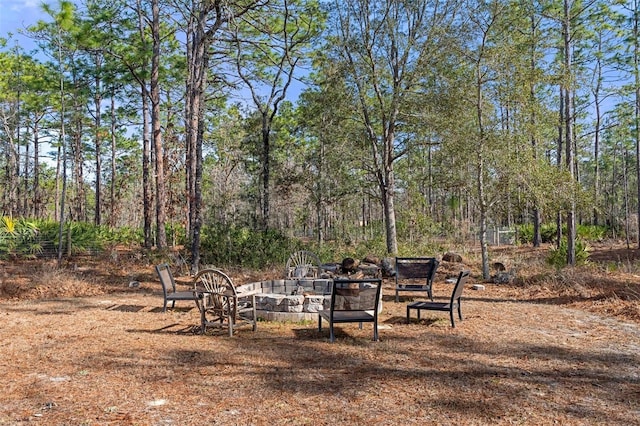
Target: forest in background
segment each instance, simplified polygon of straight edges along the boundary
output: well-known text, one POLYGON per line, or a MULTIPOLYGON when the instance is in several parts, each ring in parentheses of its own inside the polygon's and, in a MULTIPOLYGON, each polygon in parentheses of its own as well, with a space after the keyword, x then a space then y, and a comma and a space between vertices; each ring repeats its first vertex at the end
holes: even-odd
POLYGON ((566 264, 576 264, 584 247, 578 230, 597 237, 615 237, 637 246, 640 187, 640 6, 637 1, 569 0, 530 1, 220 0, 93 0, 43 5, 50 18, 24 30, 39 46, 27 53, 6 34, 0 50, 0 212, 5 218, 0 237, 15 233, 16 222, 35 233, 36 223, 59 224, 53 233, 60 257, 65 237, 88 222, 105 234, 159 249, 184 243, 192 264, 220 262, 231 251, 266 259, 280 255, 301 239, 321 246, 329 242, 387 254, 423 251, 440 239, 480 242, 485 279, 489 276, 488 228, 517 227, 533 246, 549 240, 564 248, 566 264))

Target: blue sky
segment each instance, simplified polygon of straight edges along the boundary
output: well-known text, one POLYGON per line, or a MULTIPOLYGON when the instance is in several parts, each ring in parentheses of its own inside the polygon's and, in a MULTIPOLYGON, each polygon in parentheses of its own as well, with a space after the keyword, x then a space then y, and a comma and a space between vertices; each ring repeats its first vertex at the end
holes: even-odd
MULTIPOLYGON (((39 20, 48 18, 42 11, 40 7, 42 0, 0 0, 0 37, 7 37, 8 33, 12 33, 15 41, 27 51, 34 47, 33 43, 27 38, 18 34, 18 30, 34 24, 39 20)), ((51 1, 55 4, 56 0, 51 1)))

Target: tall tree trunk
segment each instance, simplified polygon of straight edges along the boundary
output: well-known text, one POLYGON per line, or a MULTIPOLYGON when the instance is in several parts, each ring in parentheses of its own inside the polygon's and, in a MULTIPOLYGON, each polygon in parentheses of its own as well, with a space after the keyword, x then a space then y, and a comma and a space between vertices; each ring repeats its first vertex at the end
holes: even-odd
POLYGON ((28 216, 29 214, 29 178, 29 143, 26 143, 25 146, 23 173, 23 193, 21 207, 21 216, 28 216))
MULTIPOLYGON (((151 110, 149 105, 150 99, 149 89, 145 78, 138 77, 137 80, 140 86, 141 105, 142 115, 142 137, 143 141, 142 164, 143 207, 143 223, 144 247, 150 249, 153 245, 152 229, 153 221, 153 181, 151 176, 152 158, 152 144, 149 119, 151 110)), ((146 44, 147 35, 146 28, 146 21, 143 10, 142 0, 136 0, 136 11, 138 19, 138 28, 140 41, 146 44)), ((112 168, 115 168, 115 147, 113 144, 112 149, 112 168)), ((115 186, 111 192, 115 198, 115 186)), ((144 70, 148 70, 145 65, 144 70)))
MULTIPOLYGON (((536 75, 536 51, 537 29, 535 11, 530 14, 531 33, 530 70, 531 75, 529 93, 531 110, 530 114, 531 128, 536 130, 537 119, 535 107, 536 103, 536 86, 533 76, 536 75)), ((539 207, 539 202, 536 198, 533 210, 533 247, 540 247, 542 242, 541 233, 541 215, 539 207)), ((538 146, 537 135, 532 129, 531 139, 533 161, 537 161, 538 155, 538 146)))
MULTIPOLYGON (((634 78, 634 91, 635 97, 634 120, 635 127, 634 131, 635 143, 635 155, 636 165, 640 165, 640 21, 640 7, 637 0, 633 1, 633 58, 634 68, 633 72, 634 78)), ((636 166, 637 197, 637 227, 636 231, 638 236, 638 248, 640 248, 640 166, 636 166)))
POLYGON ((74 96, 74 101, 73 105, 74 111, 74 122, 73 131, 71 136, 73 142, 71 146, 72 150, 72 159, 73 157, 72 168, 73 184, 75 191, 75 197, 72 197, 72 204, 70 207, 72 211, 72 220, 82 221, 86 221, 86 208, 85 210, 86 201, 84 185, 84 150, 82 142, 82 136, 84 128, 82 121, 82 113, 83 107, 79 102, 78 96, 74 96))
POLYGON ((165 226, 166 220, 166 191, 165 172, 160 113, 160 96, 159 77, 160 55, 160 33, 159 10, 158 0, 152 0, 152 27, 153 49, 151 71, 151 79, 150 90, 152 109, 151 117, 153 142, 155 153, 156 193, 156 245, 158 249, 165 249, 167 246, 167 242, 165 226))
POLYGON ((325 140, 323 136, 320 136, 319 141, 320 144, 319 149, 317 165, 317 173, 314 184, 315 200, 315 209, 317 226, 317 230, 316 234, 317 238, 317 244, 321 247, 325 238, 325 220, 326 214, 325 209, 324 196, 325 190, 323 186, 325 169, 325 140))
MULTIPOLYGON (((117 172, 116 161, 117 152, 116 137, 116 119, 115 88, 112 88, 110 99, 110 114, 111 118, 110 141, 111 141, 110 146, 111 155, 110 160, 111 165, 110 170, 110 175, 111 175, 109 192, 110 196, 109 218, 108 221, 110 227, 115 227, 117 223, 116 213, 117 209, 116 194, 117 172)), ((142 113, 146 115, 146 110, 142 113)))
POLYGON ((62 186, 59 200, 60 204, 59 213, 58 245, 57 262, 58 267, 62 266, 63 243, 63 236, 65 217, 64 213, 67 184, 67 164, 66 133, 65 120, 66 122, 65 111, 65 94, 64 77, 62 57, 62 43, 59 29, 57 44, 58 49, 59 83, 60 109, 60 135, 58 153, 58 169, 62 163, 62 186))
POLYGON ((17 176, 20 176, 17 173, 18 168, 17 153, 18 146, 15 142, 15 138, 10 135, 7 145, 7 161, 5 170, 7 186, 6 191, 7 195, 6 204, 6 208, 9 216, 17 215, 17 176))
POLYGON ((205 29, 206 15, 200 11, 198 17, 190 25, 191 36, 188 45, 189 74, 187 84, 186 118, 187 140, 187 169, 188 217, 188 223, 191 246, 191 272, 196 273, 199 267, 200 258, 201 222, 201 187, 202 165, 201 161, 202 151, 202 125, 201 121, 204 111, 204 96, 208 63, 207 52, 209 45, 205 29))
POLYGON ((595 57, 596 65, 596 85, 593 90, 595 111, 595 119, 594 146, 593 152, 594 170, 594 182, 593 186, 594 200, 594 205, 592 215, 593 224, 597 226, 599 223, 599 219, 598 210, 600 206, 600 167, 599 162, 600 140, 602 116, 600 93, 603 79, 601 57, 602 51, 602 42, 598 43, 599 54, 595 57))
POLYGON ((264 110, 262 114, 262 130, 261 134, 262 146, 262 207, 261 228, 265 231, 269 228, 270 204, 270 161, 271 155, 270 132, 270 123, 268 117, 268 110, 264 110))
POLYGON ((34 154, 34 163, 33 167, 34 169, 33 195, 34 193, 33 208, 34 218, 41 218, 41 202, 40 173, 39 145, 39 124, 37 120, 35 120, 33 128, 34 154))
POLYGON ((482 72, 479 59, 476 69, 476 109, 478 128, 478 136, 476 174, 476 180, 478 195, 480 217, 479 218, 479 237, 481 249, 482 267, 483 279, 488 280, 490 276, 487 237, 487 203, 485 197, 484 177, 485 173, 484 166, 484 154, 485 136, 483 112, 482 72))
MULTIPOLYGON (((564 96, 564 92, 561 85, 559 89, 559 101, 558 137, 556 151, 556 164, 558 168, 562 168, 562 157, 564 138, 564 129, 563 125, 565 112, 564 109, 565 100, 564 96)), ((556 215, 556 247, 560 246, 562 239, 562 212, 558 211, 556 215)))
POLYGON ((397 231, 395 209, 395 177, 393 165, 394 164, 395 128, 395 115, 391 120, 385 136, 384 157, 383 165, 384 171, 384 179, 380 182, 383 201, 386 236, 386 246, 388 254, 398 254, 397 231))
POLYGON ((433 186, 434 182, 433 171, 433 144, 430 135, 427 149, 428 147, 428 166, 427 164, 428 172, 428 177, 427 181, 428 187, 427 189, 428 209, 429 216, 433 218, 434 214, 435 214, 434 203, 433 186))
POLYGON ((21 105, 20 97, 21 93, 18 87, 17 96, 15 120, 16 138, 16 181, 17 185, 16 190, 16 203, 18 215, 23 216, 26 214, 26 206, 28 190, 27 186, 28 180, 28 143, 25 147, 24 168, 23 176, 24 190, 24 194, 21 194, 20 179, 21 174, 20 156, 21 134, 20 130, 21 126, 21 105))
MULTIPOLYGON (((145 83, 141 82, 142 113, 143 125, 142 133, 143 137, 142 169, 143 179, 143 191, 144 241, 144 248, 151 248, 153 245, 152 231, 153 217, 153 194, 151 172, 151 167, 152 163, 151 154, 152 149, 151 140, 149 118, 150 114, 148 90, 145 83)), ((113 150, 111 155, 114 155, 113 162, 115 165, 115 153, 113 150)), ((115 194, 115 187, 112 192, 115 194)))
POLYGON ((101 213, 102 203, 102 155, 101 110, 102 97, 100 88, 101 84, 101 80, 99 76, 100 70, 99 60, 97 60, 98 64, 98 69, 96 73, 95 82, 94 106, 95 112, 95 166, 95 204, 94 221, 95 225, 101 225, 102 221, 101 213))
MULTIPOLYGON (((576 174, 574 161, 573 106, 573 83, 571 31, 570 0, 564 0, 563 38, 564 58, 564 91, 565 131, 566 143, 565 147, 566 153, 566 165, 572 184, 574 183, 576 174)), ((569 210, 566 217, 567 229, 567 264, 573 266, 576 264, 576 254, 575 250, 576 228, 575 213, 576 209, 575 194, 571 194, 571 198, 569 210)))
POLYGON ((214 36, 230 19, 234 19, 250 10, 258 2, 250 2, 234 10, 235 5, 219 0, 194 1, 187 30, 187 56, 188 74, 186 86, 185 112, 187 167, 188 220, 189 236, 191 240, 191 273, 196 272, 199 266, 200 256, 200 231, 202 224, 201 212, 202 172, 202 147, 204 130, 203 121, 210 54, 209 50, 214 36))
MULTIPOLYGON (((193 190, 194 188, 193 203, 193 224, 192 259, 192 273, 196 273, 200 263, 200 250, 202 219, 202 212, 201 208, 202 200, 203 153, 202 152, 203 147, 204 129, 204 114, 205 108, 201 107, 198 111, 198 119, 197 136, 195 148, 195 172, 193 190)), ((204 55, 202 67, 206 70, 209 64, 208 55, 204 55)), ((206 71, 202 83, 202 93, 204 93, 206 82, 206 71)))
POLYGON ((55 203, 54 220, 57 221, 61 221, 60 207, 61 201, 60 202, 61 196, 62 162, 62 148, 59 143, 56 152, 56 161, 55 184, 55 196, 54 205, 55 203))
POLYGON ((623 179, 624 201, 624 206, 625 228, 625 237, 627 249, 631 248, 630 247, 630 234, 629 211, 629 195, 628 186, 628 159, 629 155, 626 147, 623 147, 624 153, 623 162, 623 179))

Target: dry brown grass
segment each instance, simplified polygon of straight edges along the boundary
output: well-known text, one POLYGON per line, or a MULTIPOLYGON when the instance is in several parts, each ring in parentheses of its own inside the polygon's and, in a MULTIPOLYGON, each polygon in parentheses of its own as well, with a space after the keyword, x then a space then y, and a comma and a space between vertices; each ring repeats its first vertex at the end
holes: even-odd
MULTIPOLYGON (((1 372, 5 385, 0 397, 0 424, 103 425, 193 425, 208 424, 302 425, 355 424, 380 425, 433 424, 455 425, 544 424, 640 424, 640 341, 639 282, 635 257, 617 250, 608 257, 594 254, 594 265, 572 270, 551 271, 542 261, 544 250, 520 249, 493 250, 493 255, 518 270, 518 278, 511 286, 485 283, 486 291, 466 291, 463 306, 465 320, 452 330, 444 313, 424 314, 422 320, 405 324, 405 303, 393 303, 392 280, 385 280, 384 308, 380 324, 380 342, 371 342, 371 326, 345 325, 337 328, 337 343, 328 343, 328 332, 318 333, 316 323, 284 323, 260 322, 256 333, 244 328, 233 339, 220 332, 202 336, 193 330, 199 320, 197 310, 186 302, 171 312, 162 313, 159 286, 150 265, 126 265, 81 261, 62 271, 41 263, 0 264, 1 372), (128 287, 131 280, 140 280, 140 287, 128 287)), ((435 286, 435 296, 442 299, 451 290, 443 280, 464 265, 443 264, 435 286)), ((277 275, 277 271, 233 271, 232 275, 238 284, 277 275)), ((472 253, 465 254, 465 267, 470 268, 478 283, 479 262, 472 253)))

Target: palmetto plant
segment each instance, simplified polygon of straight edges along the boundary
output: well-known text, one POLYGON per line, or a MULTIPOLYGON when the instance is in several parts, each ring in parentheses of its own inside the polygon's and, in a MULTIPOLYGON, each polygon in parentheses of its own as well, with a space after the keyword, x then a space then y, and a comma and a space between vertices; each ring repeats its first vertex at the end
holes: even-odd
POLYGON ((81 222, 71 222, 66 224, 65 228, 66 240, 66 244, 69 254, 83 254, 102 249, 104 242, 108 240, 109 236, 109 230, 105 227, 97 227, 92 224, 81 222))
POLYGON ((33 256, 41 252, 42 248, 37 239, 39 231, 36 223, 25 219, 20 219, 16 220, 9 216, 4 216, 0 222, 0 257, 33 256))
MULTIPOLYGON (((560 243, 559 247, 550 250, 546 260, 551 265, 560 268, 566 265, 567 251, 567 239, 563 238, 560 243)), ((587 263, 590 254, 589 252, 590 248, 586 242, 581 239, 577 239, 575 249, 576 265, 583 265, 587 263)))
MULTIPOLYGON (((102 250, 103 246, 110 238, 110 231, 105 227, 100 227, 92 224, 81 222, 69 222, 64 225, 62 237, 63 239, 63 254, 68 255, 89 254, 93 252, 102 250)), ((56 250, 59 245, 58 223, 50 220, 39 221, 39 228, 41 232, 42 241, 48 246, 48 250, 56 250)))
MULTIPOLYGON (((15 219, 11 217, 1 217, 0 222, 0 257, 33 257, 42 255, 51 256, 57 252, 59 245, 59 223, 54 221, 45 219, 15 219)), ((132 244, 139 243, 141 239, 140 235, 125 228, 118 230, 83 222, 69 222, 64 225, 62 236, 63 255, 67 256, 95 254, 103 251, 105 247, 110 247, 120 244, 132 244)))

